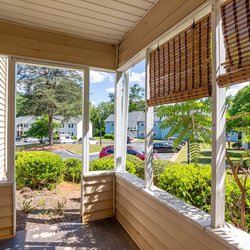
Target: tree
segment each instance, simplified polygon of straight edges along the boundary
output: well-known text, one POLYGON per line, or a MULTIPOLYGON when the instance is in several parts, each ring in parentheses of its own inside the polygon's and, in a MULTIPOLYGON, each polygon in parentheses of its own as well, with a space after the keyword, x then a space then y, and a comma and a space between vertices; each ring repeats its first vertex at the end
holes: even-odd
MULTIPOLYGON (((38 118, 31 126, 31 128, 27 131, 26 135, 29 137, 35 137, 40 139, 41 141, 44 137, 48 137, 49 135, 49 118, 47 117, 41 117, 43 118, 38 118)), ((52 125, 53 131, 60 126, 60 124, 55 122, 53 122, 52 125)))
POLYGON ((41 116, 48 116, 49 132, 49 139, 50 145, 53 145, 53 125, 52 123, 54 115, 60 115, 64 116, 65 120, 75 116, 81 115, 82 111, 82 89, 80 85, 82 81, 81 74, 77 72, 61 69, 51 68, 40 66, 22 65, 18 65, 17 72, 17 82, 19 89, 22 89, 24 100, 21 104, 21 108, 25 113, 26 115, 41 116))
POLYGON ((23 110, 23 104, 25 100, 25 98, 23 94, 19 92, 17 92, 16 95, 16 117, 23 116, 25 115, 25 110, 23 110))
MULTIPOLYGON (((235 131, 239 133, 244 133, 243 142, 250 142, 250 85, 248 85, 243 88, 239 90, 235 96, 231 98, 230 102, 228 102, 227 123, 227 132, 235 131)), ((247 185, 247 179, 249 178, 250 170, 250 150, 248 150, 242 154, 242 156, 240 160, 236 162, 232 161, 232 160, 227 148, 226 157, 228 161, 230 167, 235 181, 240 190, 241 194, 241 206, 240 204, 241 216, 240 223, 239 227, 244 230, 245 229, 246 213, 246 207, 247 191, 249 188, 247 185)))
MULTIPOLYGON (((129 112, 136 111, 144 111, 145 109, 144 91, 144 89, 143 88, 138 85, 140 84, 134 84, 134 85, 130 87, 129 94, 129 112)), ((114 102, 115 100, 115 94, 113 93, 109 93, 110 102, 114 102)))
POLYGON ((167 138, 179 134, 175 142, 175 146, 179 145, 183 139, 189 140, 191 144, 191 155, 194 162, 198 161, 199 155, 199 141, 210 142, 211 138, 211 101, 209 97, 205 99, 188 101, 162 106, 157 109, 157 116, 161 118, 161 124, 160 126, 162 129, 167 128, 171 128, 166 136, 167 138))

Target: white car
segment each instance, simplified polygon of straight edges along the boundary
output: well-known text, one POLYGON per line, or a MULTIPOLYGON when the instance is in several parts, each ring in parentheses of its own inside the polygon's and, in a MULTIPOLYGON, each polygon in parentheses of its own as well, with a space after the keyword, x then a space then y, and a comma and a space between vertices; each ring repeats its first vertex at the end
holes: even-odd
POLYGON ((26 143, 34 143, 39 142, 39 139, 38 138, 28 137, 29 138, 25 138, 24 141, 26 143))
POLYGON ((98 144, 98 143, 96 139, 92 137, 89 137, 89 144, 98 144))
POLYGON ((72 138, 70 135, 60 135, 59 142, 62 144, 73 144, 77 142, 73 139, 72 138))

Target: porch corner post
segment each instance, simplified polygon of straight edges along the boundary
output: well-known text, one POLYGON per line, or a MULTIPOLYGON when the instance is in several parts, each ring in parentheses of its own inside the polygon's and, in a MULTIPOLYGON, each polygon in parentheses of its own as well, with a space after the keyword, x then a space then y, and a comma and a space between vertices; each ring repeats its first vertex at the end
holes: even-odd
POLYGON ((145 98, 146 102, 145 107, 145 130, 144 134, 145 138, 145 164, 144 169, 145 187, 146 189, 150 189, 153 184, 153 144, 154 124, 154 107, 149 107, 147 104, 147 100, 149 99, 150 95, 150 90, 149 85, 150 81, 149 74, 149 68, 150 64, 149 55, 150 51, 148 48, 146 52, 145 73, 145 98))
POLYGON ((123 79, 123 72, 118 72, 117 70, 116 74, 115 91, 115 104, 114 113, 115 117, 114 126, 114 158, 115 156, 114 165, 115 171, 120 171, 123 167, 122 147, 122 143, 123 143, 121 139, 122 133, 122 119, 123 115, 122 112, 123 112, 122 107, 122 99, 123 79))
POLYGON ((122 139, 122 158, 123 166, 122 170, 126 171, 126 162, 127 148, 127 144, 128 126, 128 119, 129 101, 129 85, 130 71, 128 70, 124 72, 123 92, 123 96, 122 109, 123 107, 122 116, 122 134, 120 135, 122 139))
POLYGON ((90 75, 90 70, 88 67, 84 68, 84 77, 82 93, 82 165, 81 186, 81 218, 83 218, 84 212, 84 194, 83 189, 84 175, 89 172, 89 95, 90 75))
POLYGON ((7 173, 7 181, 11 183, 13 183, 13 236, 15 236, 16 232, 16 191, 15 168, 15 134, 16 128, 15 124, 16 114, 16 66, 15 62, 11 56, 8 57, 7 76, 7 127, 7 137, 6 141, 7 145, 6 155, 7 173))
POLYGON ((220 65, 225 59, 225 54, 223 46, 223 37, 221 28, 220 5, 219 0, 212 0, 212 69, 212 183, 211 206, 211 227, 218 228, 223 226, 225 222, 225 165, 226 143, 225 141, 226 137, 225 126, 226 128, 226 88, 219 88, 217 82, 217 76, 222 73, 224 69, 220 65))

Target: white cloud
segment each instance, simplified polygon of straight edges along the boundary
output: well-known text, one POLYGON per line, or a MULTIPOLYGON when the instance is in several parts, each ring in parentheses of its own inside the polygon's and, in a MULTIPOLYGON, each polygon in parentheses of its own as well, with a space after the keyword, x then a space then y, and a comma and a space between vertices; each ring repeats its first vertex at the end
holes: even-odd
POLYGON ((130 77, 130 82, 133 83, 138 83, 140 86, 145 87, 145 72, 139 73, 135 72, 131 72, 130 77))
POLYGON ((105 72, 97 71, 93 71, 93 69, 90 73, 90 83, 100 83, 104 81, 114 81, 114 74, 105 72))
POLYGON ((106 89, 106 92, 109 93, 114 93, 115 91, 115 89, 111 87, 111 88, 106 89))
POLYGON ((249 82, 245 82, 247 83, 238 84, 230 86, 227 90, 227 96, 232 95, 232 96, 236 95, 236 94, 240 89, 249 84, 250 84, 249 82))

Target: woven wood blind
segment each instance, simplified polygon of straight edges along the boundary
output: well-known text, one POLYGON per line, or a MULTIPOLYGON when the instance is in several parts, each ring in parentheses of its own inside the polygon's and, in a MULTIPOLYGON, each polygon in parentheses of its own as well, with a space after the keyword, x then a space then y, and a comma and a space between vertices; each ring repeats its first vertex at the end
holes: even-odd
POLYGON ((162 104, 166 104, 200 98, 206 97, 211 95, 211 58, 210 54, 211 38, 211 16, 209 15, 196 22, 188 28, 150 53, 150 70, 149 74, 150 80, 150 99, 146 100, 149 106, 154 106, 162 104))
POLYGON ((219 76, 218 84, 221 86, 227 86, 248 81, 250 81, 250 0, 231 0, 226 2, 221 6, 222 24, 226 54, 226 62, 222 64, 225 68, 226 72, 225 74, 219 76))

